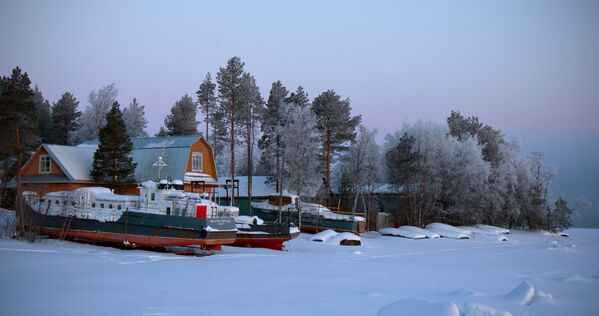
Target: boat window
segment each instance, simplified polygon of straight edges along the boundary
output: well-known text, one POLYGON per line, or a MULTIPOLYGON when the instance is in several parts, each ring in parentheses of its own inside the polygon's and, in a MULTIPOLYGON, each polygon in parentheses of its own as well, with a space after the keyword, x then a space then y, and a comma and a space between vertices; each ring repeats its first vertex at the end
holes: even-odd
POLYGON ((117 208, 119 210, 121 210, 121 205, 118 205, 117 208))
POLYGON ((59 204, 59 200, 57 200, 56 199, 55 204, 59 204))
POLYGON ((94 203, 96 202, 92 203, 92 208, 95 208, 96 207, 96 203, 94 203))
POLYGON ((155 201, 155 193, 151 193, 151 201, 155 201))
POLYGON ((166 207, 166 215, 170 215, 171 211, 171 208, 170 207, 166 207))
POLYGON ((104 204, 102 202, 100 205, 100 208, 104 208, 104 204))
POLYGON ((67 205, 67 201, 65 201, 67 200, 63 201, 63 205, 67 206, 65 205, 67 205))
POLYGON ((113 207, 113 205, 111 204, 109 204, 109 209, 112 209, 113 207))
POLYGON ((75 206, 76 203, 74 201, 70 203, 72 204, 70 205, 75 206))
POLYGON ((45 199, 41 199, 40 202, 45 202, 45 199))

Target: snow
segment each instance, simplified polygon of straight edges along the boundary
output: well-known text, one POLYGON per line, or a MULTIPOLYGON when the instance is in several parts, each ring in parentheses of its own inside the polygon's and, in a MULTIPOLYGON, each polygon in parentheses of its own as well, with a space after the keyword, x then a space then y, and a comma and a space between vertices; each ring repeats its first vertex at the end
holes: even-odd
POLYGON ((425 315, 448 316, 460 316, 459 308, 453 303, 449 302, 430 302, 426 300, 408 299, 399 301, 384 307, 377 313, 377 316, 388 316, 411 315, 425 315))
POLYGON ((312 241, 321 242, 325 242, 329 240, 337 234, 334 230, 330 229, 329 229, 318 233, 312 236, 311 239, 312 241))
POLYGON ((469 239, 471 236, 471 231, 452 226, 447 224, 439 223, 431 223, 427 225, 426 224, 425 229, 441 235, 442 237, 458 239, 469 239))
POLYGON ((320 242, 333 245, 340 245, 342 241, 349 240, 357 241, 361 241, 360 237, 352 233, 346 232, 338 233, 333 230, 329 229, 318 233, 314 235, 310 238, 311 241, 320 242))
POLYGON ((570 238, 536 232, 511 231, 509 241, 501 242, 488 235, 473 234, 470 240, 458 240, 446 238, 418 240, 387 237, 374 232, 361 234, 361 246, 350 247, 310 241, 314 235, 304 234, 285 243, 286 251, 280 252, 267 249, 227 247, 213 256, 199 257, 138 250, 126 250, 47 239, 31 243, 7 239, 0 240, 0 315, 294 315, 390 315, 468 315, 472 316, 491 315, 595 315, 599 305, 599 229, 569 229, 570 238))
POLYGON ((91 147, 80 147, 57 145, 44 144, 43 146, 55 162, 60 165, 62 169, 71 180, 88 181, 93 181, 89 171, 92 170, 93 156, 95 152, 95 148, 91 147))
POLYGON ((247 216, 241 215, 243 216, 236 216, 235 218, 235 222, 238 224, 252 224, 263 225, 264 223, 264 221, 258 217, 256 216, 247 216))

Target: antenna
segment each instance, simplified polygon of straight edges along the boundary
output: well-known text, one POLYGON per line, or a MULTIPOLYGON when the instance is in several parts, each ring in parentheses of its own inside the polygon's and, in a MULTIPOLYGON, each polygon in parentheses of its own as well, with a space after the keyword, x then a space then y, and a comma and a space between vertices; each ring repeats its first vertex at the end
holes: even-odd
POLYGON ((158 167, 158 179, 161 179, 160 173, 161 175, 161 169, 166 166, 168 166, 163 160, 164 150, 164 146, 162 149, 162 152, 160 156, 158 156, 158 160, 152 165, 158 167))

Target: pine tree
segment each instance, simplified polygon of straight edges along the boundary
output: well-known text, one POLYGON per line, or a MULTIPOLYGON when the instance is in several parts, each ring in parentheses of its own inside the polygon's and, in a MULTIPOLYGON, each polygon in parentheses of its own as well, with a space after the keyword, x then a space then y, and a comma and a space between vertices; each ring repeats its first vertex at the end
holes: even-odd
POLYGON ((71 134, 72 143, 77 144, 87 140, 97 139, 99 131, 106 123, 105 117, 111 106, 116 100, 118 93, 114 83, 113 83, 103 87, 97 91, 92 91, 88 97, 89 104, 84 111, 80 120, 80 127, 71 134))
POLYGON ((556 232, 560 232, 565 230, 569 228, 572 224, 571 217, 574 211, 572 208, 568 207, 568 203, 560 197, 554 204, 555 207, 553 211, 554 217, 554 225, 555 225, 553 230, 556 232))
POLYGON ((323 146, 326 150, 325 156, 325 165, 326 169, 325 184, 328 192, 330 192, 330 179, 331 181, 330 170, 332 156, 336 153, 347 149, 346 143, 353 140, 356 135, 355 130, 361 120, 361 115, 351 117, 351 109, 349 99, 341 100, 339 96, 332 90, 327 90, 313 100, 312 107, 312 111, 316 114, 317 126, 323 146))
POLYGON ((254 163, 253 159, 256 127, 259 113, 263 110, 263 106, 264 102, 261 95, 258 87, 253 76, 248 73, 244 73, 241 78, 242 82, 240 88, 239 95, 239 99, 243 109, 239 118, 240 124, 244 131, 242 135, 246 144, 246 174, 248 178, 248 203, 251 203, 252 199, 252 182, 254 167, 254 163))
POLYGON ((309 99, 308 95, 304 90, 302 86, 299 86, 295 92, 290 93, 289 97, 285 98, 287 102, 295 105, 300 107, 304 107, 309 105, 309 99))
POLYGON ((48 101, 43 96, 37 85, 36 85, 33 92, 33 101, 35 105, 37 114, 37 125, 42 144, 43 143, 49 143, 53 141, 52 128, 51 111, 51 107, 48 101))
POLYGON ((119 108, 118 102, 114 102, 110 110, 106 115, 106 123, 99 133, 99 141, 98 148, 94 154, 93 167, 91 174, 95 182, 102 183, 114 189, 118 188, 120 185, 135 182, 134 173, 136 165, 129 156, 133 148, 132 141, 127 133, 122 113, 119 108))
POLYGON ((213 115, 212 115, 215 110, 216 102, 216 98, 215 94, 216 84, 212 82, 210 73, 207 73, 206 77, 199 87, 196 93, 198 98, 198 102, 202 109, 204 115, 205 127, 205 133, 204 137, 208 143, 210 141, 209 132, 209 124, 213 124, 212 122, 214 119, 213 115))
POLYGON ((19 156, 22 162, 26 160, 28 152, 34 151, 39 144, 37 113, 33 98, 34 94, 30 86, 31 82, 27 74, 22 72, 18 66, 12 70, 11 76, 0 78, 0 176, 4 186, 16 172, 14 164, 16 157, 16 130, 18 127, 20 134, 20 145, 19 156))
MULTIPOLYGON (((171 113, 165 118, 164 124, 164 130, 168 136, 196 135, 200 134, 197 129, 198 121, 196 120, 197 108, 196 104, 189 95, 184 95, 180 100, 175 103, 171 109, 171 113)), ((163 128, 161 128, 160 135, 163 131, 163 128)))
POLYGON ((77 130, 79 127, 79 120, 81 116, 81 112, 77 110, 79 102, 71 93, 65 92, 61 97, 58 102, 53 105, 52 110, 52 129, 53 141, 55 144, 66 145, 72 144, 70 137, 73 131, 77 130))
POLYGON ((141 105, 137 102, 136 98, 134 98, 127 108, 123 108, 123 117, 128 133, 131 138, 140 137, 147 137, 148 135, 145 130, 147 126, 147 121, 145 117, 145 106, 141 105))
MULTIPOLYGON (((234 57, 228 60, 226 67, 220 68, 217 74, 218 92, 219 105, 217 110, 219 119, 222 125, 217 130, 221 137, 225 137, 224 133, 229 135, 230 156, 231 170, 230 175, 233 182, 235 179, 235 144, 237 140, 236 127, 238 127, 240 118, 243 114, 243 105, 240 99, 240 90, 242 82, 242 77, 244 64, 239 57, 234 57)), ((230 203, 234 205, 234 197, 232 197, 230 203)))
POLYGON ((269 179, 275 178, 275 188, 277 193, 282 189, 276 175, 280 174, 281 159, 280 152, 281 143, 277 133, 277 129, 283 122, 284 111, 279 110, 284 104, 288 94, 288 91, 280 81, 275 81, 272 85, 266 105, 261 115, 261 125, 262 137, 259 142, 259 147, 262 151, 261 156, 261 163, 265 170, 272 170, 269 179))

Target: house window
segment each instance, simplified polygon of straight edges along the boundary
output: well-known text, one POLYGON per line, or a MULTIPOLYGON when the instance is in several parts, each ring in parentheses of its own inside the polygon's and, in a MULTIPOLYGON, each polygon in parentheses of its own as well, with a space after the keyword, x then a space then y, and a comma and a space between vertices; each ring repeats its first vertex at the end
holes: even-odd
POLYGON ((46 173, 50 173, 51 171, 51 160, 50 156, 46 155, 42 155, 40 156, 39 165, 39 173, 43 174, 46 173))
POLYGON ((202 171, 202 162, 203 158, 201 153, 197 152, 193 152, 192 155, 192 171, 202 171))

